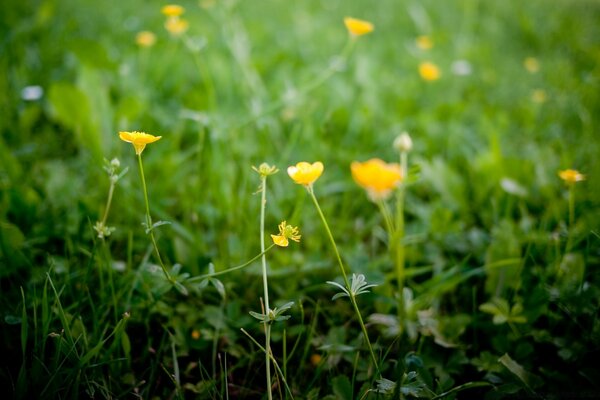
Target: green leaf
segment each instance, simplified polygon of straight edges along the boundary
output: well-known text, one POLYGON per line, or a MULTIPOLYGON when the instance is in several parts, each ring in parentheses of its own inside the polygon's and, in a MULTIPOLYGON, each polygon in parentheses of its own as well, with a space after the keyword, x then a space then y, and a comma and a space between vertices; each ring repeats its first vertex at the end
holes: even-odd
POLYGON ((332 379, 332 385, 333 391, 337 399, 342 400, 353 400, 353 392, 352 387, 350 381, 347 376, 343 375, 339 375, 332 379))
POLYGON ((530 391, 533 391, 531 387, 536 387, 542 384, 544 382, 539 377, 526 371, 522 366, 515 361, 506 353, 498 360, 498 361, 508 369, 512 373, 519 378, 530 391))

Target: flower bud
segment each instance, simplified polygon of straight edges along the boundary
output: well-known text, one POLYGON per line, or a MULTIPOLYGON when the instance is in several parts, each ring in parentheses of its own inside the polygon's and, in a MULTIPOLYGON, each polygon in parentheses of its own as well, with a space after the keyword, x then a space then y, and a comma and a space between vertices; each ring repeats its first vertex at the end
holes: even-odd
POLYGON ((400 152, 410 152, 413 146, 412 140, 410 136, 407 132, 404 132, 395 138, 393 145, 396 150, 400 152))

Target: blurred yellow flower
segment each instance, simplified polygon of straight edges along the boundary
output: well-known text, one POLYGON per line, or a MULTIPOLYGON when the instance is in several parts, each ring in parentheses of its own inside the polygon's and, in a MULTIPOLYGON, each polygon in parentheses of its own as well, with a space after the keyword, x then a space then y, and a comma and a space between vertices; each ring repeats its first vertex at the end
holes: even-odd
POLYGON ((155 34, 149 31, 141 31, 137 33, 136 38, 136 44, 140 46, 141 47, 150 47, 154 45, 156 41, 156 38, 155 34))
POLYGON ((169 17, 165 23, 165 27, 168 32, 175 36, 179 36, 188 30, 189 25, 188 21, 182 18, 174 17, 169 17))
POLYGON ((374 30, 374 25, 367 21, 349 17, 344 18, 344 23, 349 33, 354 37, 364 35, 369 33, 374 30))
POLYGON ((535 73, 539 71, 540 67, 539 61, 536 58, 532 57, 527 57, 524 61, 524 66, 526 70, 530 73, 535 73))
POLYGON ((430 81, 434 81, 440 78, 441 73, 438 67, 434 64, 430 62, 424 62, 419 65, 419 73, 421 77, 425 80, 430 81))
POLYGON ((199 331, 196 329, 194 329, 191 333, 191 335, 192 339, 196 340, 200 339, 201 335, 200 331, 199 331))
POLYGON ((298 242, 300 242, 301 235, 299 233, 299 229, 290 225, 287 225, 286 221, 282 221, 278 226, 279 230, 279 235, 271 235, 273 242, 278 246, 283 247, 287 247, 289 243, 288 239, 298 242))
POLYGON ((311 364, 315 367, 321 362, 322 358, 323 357, 319 354, 315 354, 317 353, 310 355, 310 360, 311 364))
POLYGON ((544 103, 547 99, 547 95, 545 91, 541 89, 537 89, 532 92, 531 97, 532 101, 539 104, 544 103))
POLYGON ((142 132, 135 131, 131 132, 121 131, 119 134, 120 139, 126 142, 130 143, 134 146, 136 154, 139 155, 142 153, 146 145, 157 141, 161 139, 161 136, 155 136, 142 132))
POLYGON ((425 35, 421 35, 416 38, 416 42, 417 46, 418 47, 423 50, 427 50, 432 48, 433 47, 433 43, 430 37, 425 35))
POLYGON ((376 201, 388 198, 392 192, 401 182, 403 178, 401 166, 396 163, 386 163, 380 159, 374 158, 362 163, 356 161, 352 162, 351 167, 352 176, 356 183, 366 190, 371 200, 376 201))
POLYGON ((178 17, 182 15, 185 11, 185 10, 182 6, 174 4, 168 4, 170 5, 166 5, 161 8, 161 13, 168 17, 178 17))
POLYGON ((322 163, 318 161, 312 164, 305 162, 299 162, 294 166, 290 166, 287 170, 288 174, 295 183, 300 184, 307 186, 311 186, 321 175, 323 173, 324 167, 322 163))
POLYGON ((581 174, 579 171, 572 169, 566 169, 568 170, 563 170, 558 172, 559 177, 569 184, 573 184, 577 182, 585 180, 585 175, 581 174))

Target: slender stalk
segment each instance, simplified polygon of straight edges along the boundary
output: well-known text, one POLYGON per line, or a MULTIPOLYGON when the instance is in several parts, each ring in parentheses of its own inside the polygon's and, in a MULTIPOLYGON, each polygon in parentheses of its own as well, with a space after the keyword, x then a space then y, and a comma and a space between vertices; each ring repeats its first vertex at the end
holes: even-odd
POLYGON ((146 184, 144 174, 141 154, 138 154, 138 161, 143 190, 144 197, 146 208, 146 227, 149 231, 150 236, 155 252, 157 258, 165 276, 172 284, 174 282, 162 260, 152 228, 152 221, 150 213, 149 203, 146 184))
POLYGON ((201 280, 206 278, 218 276, 222 275, 238 270, 242 269, 248 266, 261 257, 270 251, 270 250, 276 245, 272 244, 262 252, 257 255, 248 261, 240 265, 233 267, 227 269, 222 271, 216 272, 215 273, 196 276, 187 280, 187 282, 192 282, 201 280))
POLYGON ((323 213, 313 190, 312 185, 306 186, 306 187, 311 197, 323 224, 335 253, 344 281, 347 290, 352 304, 359 321, 363 335, 367 344, 372 360, 377 371, 379 372, 379 366, 376 358, 361 314, 357 304, 355 296, 351 289, 351 286, 349 281, 340 255, 336 243, 326 219, 323 213))
MULTIPOLYGON (((261 256, 264 297, 265 307, 264 314, 267 315, 270 311, 268 291, 267 270, 267 266, 265 252, 264 227, 265 223, 266 195, 267 185, 266 187, 267 175, 261 175, 261 203, 260 226, 260 238, 262 257, 261 256)), ((265 352, 266 374, 268 399, 272 400, 272 396, 270 364, 270 357, 271 351, 270 344, 271 322, 265 324, 265 352)))
POLYGON ((569 187, 568 204, 569 211, 568 228, 568 232, 566 248, 566 253, 570 252, 572 245, 572 238, 574 223, 575 193, 575 185, 570 183, 569 187))
POLYGON ((116 182, 112 179, 112 176, 111 176, 109 189, 107 201, 104 214, 101 222, 101 226, 105 226, 109 211, 111 207, 112 199, 116 182))
MULTIPOLYGON (((396 203, 396 213, 395 230, 391 244, 391 248, 394 249, 395 257, 395 268, 398 291, 398 314, 401 328, 405 313, 404 297, 403 293, 405 277, 405 251, 403 243, 405 223, 404 218, 405 188, 404 183, 401 183, 397 190, 396 203)), ((400 159, 403 178, 406 179, 408 173, 407 162, 407 151, 402 151, 400 155, 400 159)))

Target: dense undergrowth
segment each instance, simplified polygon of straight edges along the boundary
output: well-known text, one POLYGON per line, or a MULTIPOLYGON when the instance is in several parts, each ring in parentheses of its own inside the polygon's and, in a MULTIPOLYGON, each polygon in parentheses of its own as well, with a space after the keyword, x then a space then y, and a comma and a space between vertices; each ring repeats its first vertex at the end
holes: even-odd
POLYGON ((0 8, 0 252, 2 387, 15 398, 268 398, 267 370, 274 398, 318 399, 433 398, 594 398, 599 396, 600 292, 600 212, 598 123, 600 119, 600 4, 595 1, 341 1, 186 1, 181 17, 161 15, 162 3, 134 1, 89 3, 64 0, 1 2, 0 8), (378 199, 361 187, 351 163, 376 158, 400 164, 397 137, 407 131, 413 140, 399 188, 378 199), (163 137, 143 150, 143 165, 150 210, 148 217, 138 160, 132 146, 119 139, 119 132, 137 130, 163 137), (322 161, 325 170, 306 190, 289 178, 286 168, 300 161, 322 161), (375 285, 359 296, 331 297, 348 288, 340 271, 375 285), (299 230, 287 247, 269 246, 282 220, 299 230), (347 15, 373 22, 374 31, 352 37, 342 22, 347 15), (569 183, 558 171, 577 169, 586 179, 569 183), (265 360, 265 325, 268 329, 274 362, 265 360), (274 174, 259 173, 264 162, 281 170, 274 174), (265 287, 269 296, 273 314, 265 313, 265 287), (153 35, 135 39, 142 30, 153 35))

